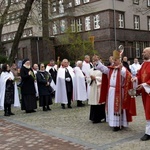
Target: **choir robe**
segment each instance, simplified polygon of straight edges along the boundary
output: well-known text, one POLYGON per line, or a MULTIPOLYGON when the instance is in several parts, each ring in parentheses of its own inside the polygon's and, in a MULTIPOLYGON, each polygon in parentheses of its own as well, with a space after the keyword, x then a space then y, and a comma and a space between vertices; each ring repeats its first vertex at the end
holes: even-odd
MULTIPOLYGON (((12 72, 2 72, 0 76, 0 109, 2 109, 3 111, 4 107, 5 96, 6 86, 6 82, 10 77, 13 81, 14 80, 14 76, 12 72)), ((14 102, 13 106, 16 107, 20 107, 20 104, 18 91, 16 82, 14 82, 14 102)))
MULTIPOLYGON (((88 62, 83 61, 82 68, 82 70, 86 78, 89 78, 89 70, 92 68, 92 64, 90 63, 86 63, 88 62)), ((87 88, 86 86, 87 90, 87 97, 89 98, 90 91, 90 87, 88 83, 87 84, 87 88)))
MULTIPOLYGON (((69 104, 68 103, 68 101, 66 88, 65 73, 66 69, 62 67, 61 66, 58 70, 57 74, 56 87, 55 99, 55 103, 69 104)), ((68 66, 67 68, 69 72, 69 75, 70 73, 72 79, 73 87, 74 89, 74 78, 75 74, 74 76, 74 71, 72 67, 68 66)))
MULTIPOLYGON (((108 96, 106 104, 106 120, 109 124, 110 127, 117 127, 122 126, 126 127, 128 126, 128 122, 131 122, 132 120, 132 116, 136 116, 135 99, 130 97, 128 94, 128 89, 132 88, 131 87, 131 75, 128 70, 124 67, 122 67, 121 71, 119 74, 119 69, 116 69, 112 67, 108 67, 104 66, 101 62, 98 62, 98 64, 96 68, 101 71, 108 76, 108 86, 105 88, 100 89, 103 90, 107 90, 107 96, 108 96), (121 84, 119 80, 119 79, 121 79, 121 84), (121 90, 120 88, 121 86, 121 90)), ((104 81, 103 81, 104 83, 106 82, 104 81)), ((103 91, 100 92, 103 93, 103 91)))
POLYGON ((89 119, 94 122, 101 122, 102 119, 105 119, 105 102, 103 102, 100 104, 99 102, 101 91, 102 74, 102 72, 98 70, 95 70, 93 67, 91 70, 90 68, 89 75, 92 76, 90 75, 95 76, 96 79, 93 82, 90 77, 89 79, 88 77, 88 82, 90 85, 90 93, 89 97, 88 104, 91 105, 90 110, 90 114, 89 119))
POLYGON ((76 100, 84 101, 87 100, 86 86, 85 81, 85 77, 82 71, 79 67, 75 67, 74 70, 75 75, 74 82, 73 95, 73 99, 76 100))

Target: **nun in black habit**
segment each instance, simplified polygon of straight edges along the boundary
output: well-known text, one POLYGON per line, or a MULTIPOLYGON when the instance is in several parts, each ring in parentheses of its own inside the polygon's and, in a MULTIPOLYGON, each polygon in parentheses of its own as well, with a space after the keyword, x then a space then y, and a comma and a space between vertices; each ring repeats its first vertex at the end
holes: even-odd
POLYGON ((37 109, 37 107, 36 92, 34 83, 35 81, 35 76, 32 69, 31 68, 29 59, 24 59, 22 63, 22 66, 20 71, 21 81, 21 90, 22 98, 21 105, 21 109, 26 111, 26 113, 37 112, 33 109, 37 109))

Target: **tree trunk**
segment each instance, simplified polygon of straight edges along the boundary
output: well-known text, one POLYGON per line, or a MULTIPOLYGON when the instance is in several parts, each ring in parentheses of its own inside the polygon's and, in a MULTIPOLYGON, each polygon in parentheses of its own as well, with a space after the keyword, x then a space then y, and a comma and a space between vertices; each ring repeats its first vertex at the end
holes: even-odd
POLYGON ((27 2, 26 2, 23 14, 21 17, 21 18, 18 28, 17 32, 15 36, 15 39, 14 39, 12 47, 10 57, 9 55, 9 60, 10 64, 12 64, 14 60, 17 53, 18 49, 19 42, 23 33, 24 29, 25 26, 28 18, 29 13, 32 7, 32 5, 34 1, 35 0, 27 0, 27 2))
MULTIPOLYGON (((4 51, 2 50, 4 50, 1 37, 2 37, 2 33, 3 27, 6 22, 7 14, 11 5, 11 0, 9 0, 8 3, 8 4, 5 9, 3 13, 2 14, 1 18, 0 19, 1 20, 0 23, 0 54, 3 55, 4 53, 4 51)), ((8 19, 8 21, 9 21, 9 20, 8 19)))
POLYGON ((49 25, 48 10, 48 0, 42 0, 42 20, 43 36, 43 57, 44 61, 49 61, 51 59, 55 59, 55 54, 53 44, 51 40, 49 38, 49 25))

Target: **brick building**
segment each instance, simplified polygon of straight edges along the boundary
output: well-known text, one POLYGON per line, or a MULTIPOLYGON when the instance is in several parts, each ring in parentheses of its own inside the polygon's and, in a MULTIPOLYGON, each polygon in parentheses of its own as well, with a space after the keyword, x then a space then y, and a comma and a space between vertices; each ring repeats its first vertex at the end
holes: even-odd
MULTIPOLYGON (((62 51, 63 53, 63 48, 60 41, 65 35, 66 29, 70 28, 72 33, 80 34, 83 39, 87 40, 92 37, 94 44, 94 48, 99 52, 102 59, 107 60, 110 55, 112 55, 112 51, 118 48, 119 44, 124 46, 124 54, 132 61, 136 57, 142 61, 142 51, 144 47, 150 46, 150 0, 143 0, 145 1, 137 0, 51 0, 49 11, 49 35, 54 43, 56 54, 56 58, 62 51)), ((17 59, 22 59, 18 57, 30 56, 33 61, 34 62, 42 61, 49 58, 42 58, 42 48, 41 44, 42 34, 42 30, 41 25, 33 24, 29 21, 25 28, 19 47, 20 51, 17 59)), ((2 38, 9 53, 11 49, 11 42, 17 29, 17 22, 11 22, 6 25, 4 29, 2 38)), ((41 9, 40 3, 35 1, 34 8, 41 9)), ((40 20, 41 16, 40 11, 36 10, 39 20, 40 20)), ((14 0, 17 1, 14 5, 23 2, 20 0, 14 0)), ((18 10, 13 14, 17 15, 18 10)), ((33 11, 29 17, 32 16, 33 11)), ((10 15, 12 19, 12 12, 10 15)), ((51 53, 50 51, 48 57, 51 53)))
MULTIPOLYGON (((55 40, 59 40, 59 37, 65 35, 65 31, 69 26, 72 32, 75 32, 81 35, 83 39, 88 39, 89 35, 94 38, 94 49, 98 50, 102 58, 105 60, 111 55, 113 50, 118 48, 119 44, 124 46, 124 54, 131 60, 136 57, 142 59, 141 53, 144 47, 150 46, 150 0, 141 1, 139 0, 53 0, 51 7, 51 22, 52 20, 50 34, 51 35, 55 36, 55 40)), ((58 42, 54 45, 59 47, 58 42)))

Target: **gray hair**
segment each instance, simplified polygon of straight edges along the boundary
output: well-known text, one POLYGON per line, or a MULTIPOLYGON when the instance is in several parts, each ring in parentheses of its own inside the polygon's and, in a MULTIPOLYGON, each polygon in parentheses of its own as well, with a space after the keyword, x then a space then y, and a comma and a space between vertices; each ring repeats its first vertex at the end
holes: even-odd
POLYGON ((76 63, 77 67, 78 66, 83 63, 82 62, 81 59, 80 61, 79 59, 76 63))

